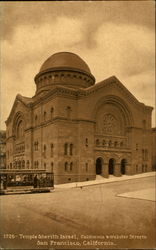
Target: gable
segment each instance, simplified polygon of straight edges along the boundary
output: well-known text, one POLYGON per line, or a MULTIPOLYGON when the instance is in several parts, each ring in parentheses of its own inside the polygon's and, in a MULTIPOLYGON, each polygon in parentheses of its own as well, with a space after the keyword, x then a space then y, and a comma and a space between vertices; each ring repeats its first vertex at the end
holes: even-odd
POLYGON ((143 103, 139 102, 135 96, 122 84, 116 76, 112 76, 107 79, 96 84, 94 86, 87 89, 87 93, 89 94, 99 92, 103 92, 105 96, 107 90, 107 94, 110 95, 118 96, 123 99, 128 103, 131 105, 135 106, 135 108, 143 109, 146 108, 152 111, 153 108, 149 106, 147 106, 143 103))
POLYGON ((13 105, 9 115, 6 121, 6 125, 7 124, 12 121, 16 113, 21 112, 21 113, 25 112, 29 110, 31 106, 31 98, 23 97, 22 96, 18 94, 16 97, 13 105), (28 100, 29 98, 29 102, 28 100))

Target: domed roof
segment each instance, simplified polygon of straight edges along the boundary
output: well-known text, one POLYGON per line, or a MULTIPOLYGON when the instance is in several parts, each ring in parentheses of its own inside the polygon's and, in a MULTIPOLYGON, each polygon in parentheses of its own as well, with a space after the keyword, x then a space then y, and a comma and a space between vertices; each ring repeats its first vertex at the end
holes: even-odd
POLYGON ((40 69, 40 73, 43 72, 49 71, 51 69, 56 69, 54 68, 61 69, 68 69, 85 72, 91 74, 91 72, 87 64, 77 55, 73 53, 69 52, 58 52, 49 57, 43 64, 40 69))
POLYGON ((49 57, 43 64, 40 69, 39 73, 34 78, 36 86, 36 94, 40 94, 41 92, 45 92, 49 91, 55 86, 62 85, 60 86, 67 87, 76 89, 83 88, 87 88, 95 84, 95 77, 92 75, 90 70, 87 64, 77 55, 73 53, 69 52, 58 52, 49 57))

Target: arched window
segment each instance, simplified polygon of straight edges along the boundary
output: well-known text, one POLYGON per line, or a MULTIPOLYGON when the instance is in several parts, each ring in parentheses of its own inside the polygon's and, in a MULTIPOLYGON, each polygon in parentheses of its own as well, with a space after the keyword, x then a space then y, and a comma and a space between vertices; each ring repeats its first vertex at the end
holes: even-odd
POLYGON ((53 119, 54 115, 54 108, 52 106, 50 113, 51 111, 51 119, 53 119))
POLYGON ((25 166, 25 161, 23 159, 22 163, 22 167, 24 170, 25 166))
POLYGON ((29 160, 27 160, 27 167, 29 170, 29 160))
POLYGON ((142 123, 143 125, 143 129, 146 129, 146 120, 143 120, 142 123))
POLYGON ((88 172, 88 163, 86 163, 85 166, 86 168, 86 172, 88 172))
POLYGON ((22 120, 18 123, 17 128, 17 137, 18 139, 22 138, 24 134, 24 130, 23 121, 22 120))
POLYGON ((35 115, 35 126, 37 126, 38 122, 38 117, 39 116, 35 115))
POLYGON ((64 145, 64 155, 67 155, 68 153, 68 144, 66 142, 64 145))
POLYGON ((88 138, 86 138, 86 147, 88 147, 88 138))
POLYGON ((44 111, 44 121, 46 121, 46 111, 44 111))
POLYGON ((144 149, 142 149, 142 158, 144 161, 144 149))
POLYGON ((121 149, 123 146, 123 142, 121 140, 120 145, 121 149))
POLYGON ((118 146, 118 142, 116 140, 114 143, 114 147, 117 147, 118 146))
POLYGON ((15 168, 16 162, 13 162, 13 168, 15 168))
POLYGON ((98 138, 96 141, 96 142, 97 147, 100 143, 98 138))
POLYGON ((70 144, 70 155, 73 155, 73 144, 70 144))
POLYGON ((102 142, 103 147, 104 146, 106 145, 106 141, 104 139, 102 142))
POLYGON ((110 140, 108 145, 109 145, 110 148, 112 145, 112 141, 110 140))
POLYGON ((44 163, 44 169, 46 169, 46 163, 44 163))
POLYGON ((68 106, 66 109, 67 113, 67 118, 70 119, 71 117, 71 110, 72 112, 71 107, 68 106))
POLYGON ((65 162, 64 170, 67 171, 68 171, 68 164, 69 163, 65 162))
POLYGON ((53 157, 53 152, 54 146, 51 142, 51 157, 53 157))
POLYGON ((43 148, 44 152, 43 153, 45 159, 46 157, 46 145, 44 145, 44 150, 43 148))
POLYGON ((10 169, 12 169, 12 163, 10 163, 10 169))
POLYGON ((148 151, 149 150, 145 149, 145 160, 148 160, 148 151))
POLYGON ((51 171, 53 174, 53 162, 51 162, 51 171))
POLYGON ((73 162, 71 162, 70 165, 70 171, 72 171, 73 166, 73 162))
POLYGON ((19 161, 18 164, 19 169, 21 169, 22 165, 21 167, 21 161, 19 161))

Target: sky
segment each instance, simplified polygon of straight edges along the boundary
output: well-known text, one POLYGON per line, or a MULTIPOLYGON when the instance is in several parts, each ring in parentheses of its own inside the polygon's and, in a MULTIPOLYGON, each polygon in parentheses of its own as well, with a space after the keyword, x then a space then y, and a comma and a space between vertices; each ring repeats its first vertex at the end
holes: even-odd
MULTIPOLYGON (((155 106, 155 51, 154 53, 155 46, 154 5, 154 1, 52 1, 48 2, 44 1, 27 2, 21 1, 11 2, 0 2, 0 17, 1 15, 0 27, 1 47, 0 45, 1 61, 0 73, 1 77, 0 94, 1 100, 0 111, 1 129, 5 129, 5 121, 9 115, 16 96, 19 93, 25 96, 32 97, 35 93, 35 88, 34 78, 43 63, 48 57, 57 52, 64 51, 68 51, 78 54, 88 65, 97 82, 101 81, 113 75, 115 75, 138 100, 150 106, 155 106)), ((152 125, 155 126, 155 116, 153 110, 152 125)))

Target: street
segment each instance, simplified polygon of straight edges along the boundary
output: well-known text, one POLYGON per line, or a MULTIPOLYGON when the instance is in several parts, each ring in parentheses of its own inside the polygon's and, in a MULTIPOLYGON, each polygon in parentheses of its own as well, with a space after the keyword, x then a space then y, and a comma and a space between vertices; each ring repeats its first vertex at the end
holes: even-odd
POLYGON ((128 248, 132 249, 143 248, 152 249, 155 245, 154 239, 155 233, 155 202, 147 199, 119 196, 118 195, 136 191, 143 193, 155 188, 155 177, 147 177, 145 178, 135 179, 111 183, 102 184, 80 188, 74 188, 63 190, 52 191, 51 193, 31 194, 6 195, 0 197, 1 205, 1 248, 4 249, 62 249, 60 248, 69 249, 98 249, 115 249, 128 248))

